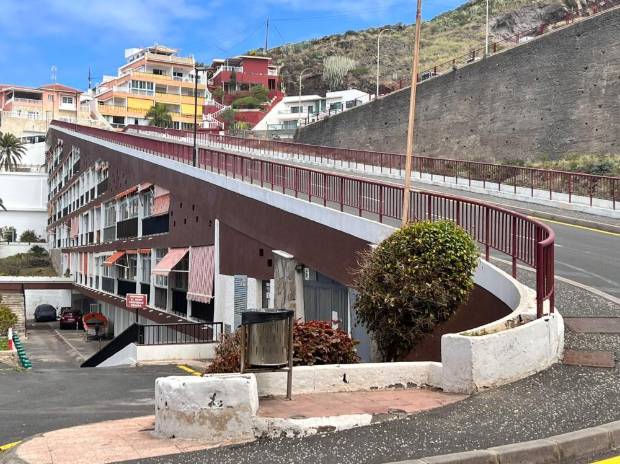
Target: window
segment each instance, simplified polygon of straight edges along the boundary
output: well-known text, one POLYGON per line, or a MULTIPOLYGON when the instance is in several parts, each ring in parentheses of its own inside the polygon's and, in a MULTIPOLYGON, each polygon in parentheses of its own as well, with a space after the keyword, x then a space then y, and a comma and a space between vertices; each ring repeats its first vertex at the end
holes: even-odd
POLYGON ((292 106, 291 109, 291 113, 300 113, 300 107, 298 106, 292 106))
POLYGON ((114 278, 115 276, 115 266, 113 266, 103 265, 103 257, 102 260, 102 275, 103 277, 114 278))
POLYGON ((156 75, 162 75, 164 74, 163 70, 157 69, 153 69, 153 74, 156 75))
POLYGON ((54 100, 54 96, 52 95, 48 95, 48 101, 53 102, 54 100))
POLYGON ((151 216, 152 212, 154 197, 153 191, 149 190, 144 194, 143 199, 143 217, 147 218, 151 216))
POLYGON ((69 96, 62 96, 62 104, 64 104, 73 105, 74 101, 73 97, 69 96))
POLYGON ((357 102, 356 100, 351 100, 346 102, 346 108, 348 109, 352 108, 356 106, 357 102))
MULTIPOLYGON (((155 280, 154 285, 167 288, 168 286, 168 276, 155 275, 155 280)), ((164 248, 162 249, 155 249, 155 259, 157 265, 161 260, 167 254, 168 250, 164 248)))
POLYGON ((104 227, 108 227, 115 226, 116 224, 116 211, 115 204, 114 202, 110 202, 105 205, 104 218, 104 227))
POLYGON ((150 284, 151 268, 151 257, 150 253, 148 254, 141 254, 142 266, 142 271, 141 282, 148 284, 150 284))
POLYGON ((139 205, 138 196, 133 196, 124 199, 119 206, 119 218, 121 221, 134 218, 138 216, 138 211, 139 205))

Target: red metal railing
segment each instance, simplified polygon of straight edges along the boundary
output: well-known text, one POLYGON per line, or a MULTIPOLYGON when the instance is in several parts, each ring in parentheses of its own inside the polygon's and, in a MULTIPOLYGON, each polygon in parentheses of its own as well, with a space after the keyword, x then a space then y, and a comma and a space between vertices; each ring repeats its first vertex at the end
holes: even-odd
MULTIPOLYGON (((382 182, 378 182, 255 158, 214 149, 198 148, 197 167, 299 198, 321 203, 325 206, 386 223, 396 224, 402 217, 403 186, 382 182)), ((409 216, 415 220, 451 220, 463 227, 484 249, 485 259, 489 259, 491 249, 511 256, 513 277, 517 276, 517 262, 521 262, 536 269, 537 315, 542 317, 544 301, 549 301, 549 310, 553 313, 554 301, 554 244, 555 236, 553 230, 539 221, 505 209, 470 199, 424 191, 412 191, 409 216)), ((192 164, 192 147, 184 144, 56 121, 53 126, 64 128, 110 142, 187 164, 192 164)))
MULTIPOLYGON (((413 171, 421 177, 429 175, 431 179, 452 177, 458 183, 467 183, 471 187, 473 182, 482 182, 482 188, 492 187, 499 191, 513 191, 513 193, 528 194, 533 197, 537 194, 548 194, 550 200, 564 200, 570 203, 574 202, 574 197, 584 197, 593 207, 593 199, 608 200, 614 210, 620 198, 620 178, 572 172, 514 166, 472 161, 441 158, 422 157, 416 155, 413 160, 413 171)), ((405 158, 402 154, 389 153, 311 145, 273 140, 252 139, 207 133, 198 133, 197 138, 200 143, 220 146, 225 149, 236 151, 255 150, 266 156, 278 156, 318 163, 345 163, 348 168, 378 167, 381 173, 404 170, 405 158)), ((190 143, 194 134, 182 130, 164 129, 148 126, 129 126, 127 130, 148 134, 165 134, 167 138, 190 143)))

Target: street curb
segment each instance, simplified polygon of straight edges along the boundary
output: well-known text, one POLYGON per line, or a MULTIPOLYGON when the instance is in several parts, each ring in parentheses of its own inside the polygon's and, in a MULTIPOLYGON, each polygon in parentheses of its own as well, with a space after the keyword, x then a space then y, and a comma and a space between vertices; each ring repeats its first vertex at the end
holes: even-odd
POLYGON ((537 464, 560 464, 573 462, 577 459, 611 451, 620 448, 620 420, 597 426, 542 439, 494 447, 483 450, 479 450, 428 457, 410 460, 389 462, 389 464, 516 464, 520 463, 537 464))

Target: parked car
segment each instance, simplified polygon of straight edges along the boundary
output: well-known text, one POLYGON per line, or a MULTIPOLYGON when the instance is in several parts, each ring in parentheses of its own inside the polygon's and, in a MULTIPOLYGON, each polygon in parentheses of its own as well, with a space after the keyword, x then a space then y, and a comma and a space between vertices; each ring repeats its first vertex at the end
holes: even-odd
POLYGON ((36 307, 34 314, 36 322, 41 322, 56 321, 57 317, 56 309, 54 306, 47 304, 41 304, 36 307))
POLYGON ((81 310, 76 310, 69 308, 63 308, 60 318, 59 323, 59 329, 83 329, 82 316, 83 316, 81 310))

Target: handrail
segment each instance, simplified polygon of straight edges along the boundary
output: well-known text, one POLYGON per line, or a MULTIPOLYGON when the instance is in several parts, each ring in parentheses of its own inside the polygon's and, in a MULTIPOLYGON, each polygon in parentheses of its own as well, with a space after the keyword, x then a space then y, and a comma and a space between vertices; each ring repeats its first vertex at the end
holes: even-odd
POLYGON ((141 327, 140 336, 138 343, 144 345, 194 344, 195 343, 215 343, 221 340, 223 332, 223 322, 205 322, 203 323, 176 323, 166 324, 144 325, 141 327))
MULTIPOLYGON (((421 178, 425 175, 443 177, 444 182, 449 177, 468 182, 470 188, 473 182, 482 182, 485 189, 487 183, 495 183, 499 191, 512 189, 514 193, 527 191, 533 198, 536 191, 542 190, 549 193, 549 200, 553 200, 554 194, 566 195, 568 202, 572 204, 574 195, 588 198, 591 207, 594 199, 608 200, 615 211, 620 200, 620 177, 597 175, 575 172, 497 164, 485 162, 416 156, 413 159, 412 171, 421 178)), ((295 159, 323 163, 347 162, 349 167, 372 166, 380 168, 381 174, 404 170, 405 158, 403 154, 331 147, 272 140, 254 139, 225 135, 198 133, 199 143, 215 145, 236 150, 257 150, 268 155, 280 154, 295 159)), ((163 134, 181 141, 191 136, 190 132, 145 126, 129 125, 126 130, 142 133, 149 133, 163 134)))
MULTIPOLYGON (((374 181, 260 159, 214 149, 198 148, 197 167, 299 198, 321 203, 325 206, 372 219, 380 222, 393 224, 402 218, 403 186, 391 183, 374 181)), ((554 311, 554 249, 555 235, 552 229, 540 221, 500 207, 471 199, 425 191, 411 191, 410 216, 415 220, 451 220, 469 232, 476 241, 484 247, 484 257, 488 260, 492 249, 511 256, 513 278, 517 276, 517 262, 521 262, 536 269, 537 316, 542 317, 544 313, 544 302, 549 300, 549 313, 554 311)), ((193 149, 189 145, 57 121, 53 121, 53 126, 107 141, 186 164, 192 164, 193 149)))

